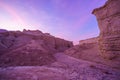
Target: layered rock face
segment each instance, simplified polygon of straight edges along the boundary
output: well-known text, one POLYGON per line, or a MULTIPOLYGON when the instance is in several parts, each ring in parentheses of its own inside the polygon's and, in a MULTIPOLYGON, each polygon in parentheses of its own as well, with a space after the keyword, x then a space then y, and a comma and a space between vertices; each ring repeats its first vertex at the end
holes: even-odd
POLYGON ((94 62, 105 64, 103 61, 103 58, 102 60, 99 54, 100 52, 98 48, 98 37, 93 37, 95 38, 91 38, 84 40, 79 41, 79 44, 74 46, 74 47, 71 48, 66 50, 65 53, 66 54, 75 58, 80 59, 81 59, 94 62))
POLYGON ((64 39, 57 38, 47 33, 42 33, 41 31, 37 30, 32 31, 30 30, 24 30, 23 32, 17 31, 4 31, 0 32, 0 66, 17 66, 30 65, 28 66, 35 65, 43 65, 48 64, 56 60, 55 59, 53 56, 53 54, 57 52, 61 52, 73 46, 72 42, 64 40, 64 39))
POLYGON ((98 39, 100 38, 96 37, 93 37, 95 38, 84 39, 86 40, 81 40, 79 41, 79 45, 84 44, 85 44, 88 43, 86 44, 93 43, 91 44, 95 43, 98 43, 98 39))
POLYGON ((96 9, 93 12, 93 13, 97 18, 98 23, 100 30, 99 46, 101 53, 101 54, 104 58, 114 61, 115 59, 115 63, 117 61, 119 61, 115 64, 120 65, 120 3, 119 5, 120 1, 120 0, 108 0, 104 6, 96 9))

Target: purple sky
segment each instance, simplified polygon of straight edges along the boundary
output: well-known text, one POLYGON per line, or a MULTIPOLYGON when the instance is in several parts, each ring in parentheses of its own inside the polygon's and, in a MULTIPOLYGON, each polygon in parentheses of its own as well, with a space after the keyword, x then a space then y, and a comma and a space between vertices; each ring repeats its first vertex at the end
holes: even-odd
POLYGON ((107 0, 0 0, 0 27, 1 29, 14 30, 18 30, 29 29, 34 30, 38 29, 44 32, 46 32, 50 33, 55 36, 56 36, 69 40, 74 41, 74 43, 77 43, 79 40, 88 38, 96 36, 98 36, 99 32, 98 26, 97 23, 95 16, 91 14, 92 10, 103 5, 106 1, 107 0))

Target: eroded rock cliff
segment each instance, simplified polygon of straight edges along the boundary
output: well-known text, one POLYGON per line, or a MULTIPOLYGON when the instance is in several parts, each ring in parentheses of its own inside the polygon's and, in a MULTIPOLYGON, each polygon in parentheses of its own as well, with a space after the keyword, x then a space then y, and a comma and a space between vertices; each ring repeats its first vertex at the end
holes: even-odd
POLYGON ((80 59, 88 60, 89 61, 93 61, 99 63, 105 64, 115 68, 120 68, 120 4, 119 6, 120 0, 108 0, 105 5, 101 7, 94 10, 93 13, 94 14, 96 15, 98 23, 100 30, 100 35, 96 38, 92 38, 84 40, 79 41, 79 45, 77 45, 65 51, 66 54, 74 57, 80 59))
POLYGON ((100 30, 99 44, 99 48, 101 52, 101 56, 105 58, 106 59, 113 61, 112 65, 113 63, 113 66, 115 62, 116 64, 114 65, 118 65, 119 68, 120 66, 120 3, 119 5, 120 1, 120 0, 108 0, 105 5, 101 7, 94 10, 93 13, 97 18, 98 23, 100 30))
POLYGON ((108 2, 102 7, 94 10, 93 13, 94 14, 96 15, 98 23, 100 30, 100 48, 102 55, 106 58, 113 59, 111 58, 118 57, 120 54, 120 4, 119 6, 120 0, 108 0, 108 2))

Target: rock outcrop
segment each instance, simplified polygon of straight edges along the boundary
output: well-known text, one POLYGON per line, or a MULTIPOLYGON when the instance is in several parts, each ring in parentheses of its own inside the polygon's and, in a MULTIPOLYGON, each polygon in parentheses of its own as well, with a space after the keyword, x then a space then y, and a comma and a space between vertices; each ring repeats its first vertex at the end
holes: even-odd
POLYGON ((86 40, 81 40, 79 41, 79 45, 84 44, 85 44, 88 43, 86 44, 93 43, 91 44, 95 43, 99 43, 98 42, 99 37, 93 37, 95 38, 84 39, 86 40))
POLYGON ((64 40, 64 39, 57 38, 47 33, 42 33, 41 31, 37 30, 32 30, 34 31, 28 30, 24 30, 23 32, 19 31, 11 31, 1 32, 0 35, 0 66, 21 66, 30 65, 28 66, 33 65, 43 65, 48 64, 56 60, 55 59, 53 56, 54 53, 58 52, 62 52, 67 49, 73 46, 72 42, 64 40))
POLYGON ((95 14, 97 18, 98 23, 100 30, 100 35, 96 38, 92 38, 84 40, 79 41, 79 45, 77 45, 65 51, 65 54, 72 56, 79 59, 82 59, 95 62, 103 64, 110 66, 114 68, 116 68, 120 69, 120 4, 119 6, 120 0, 108 0, 104 6, 96 9, 93 12, 93 14, 95 14))
POLYGON ((99 63, 106 64, 102 61, 104 61, 100 56, 99 52, 100 53, 98 46, 98 37, 93 37, 95 38, 92 38, 84 40, 79 41, 79 44, 74 46, 74 47, 71 48, 66 50, 65 53, 66 54, 75 58, 80 59, 81 59, 94 62, 99 63))
POLYGON ((101 56, 107 59, 107 60, 111 60, 112 61, 112 65, 115 65, 119 67, 120 69, 120 4, 119 6, 120 0, 108 0, 105 5, 101 7, 94 10, 93 13, 97 18, 98 23, 100 30, 99 44, 99 48, 101 52, 101 56))
POLYGON ((93 13, 94 14, 96 15, 98 23, 100 30, 100 47, 102 55, 106 58, 113 59, 111 58, 118 57, 120 54, 120 4, 119 6, 120 0, 108 0, 108 2, 102 7, 94 10, 93 13))

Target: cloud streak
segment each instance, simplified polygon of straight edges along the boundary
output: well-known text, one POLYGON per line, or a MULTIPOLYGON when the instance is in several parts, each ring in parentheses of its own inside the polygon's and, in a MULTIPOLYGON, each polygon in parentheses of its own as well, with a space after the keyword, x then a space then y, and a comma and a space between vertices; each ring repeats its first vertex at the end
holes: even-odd
POLYGON ((17 15, 20 13, 16 13, 18 12, 12 7, 2 2, 0 2, 0 7, 7 11, 10 15, 11 13, 11 16, 14 18, 12 19, 18 20, 16 21, 22 24, 26 24, 24 23, 25 21, 19 16, 21 15, 17 15))
POLYGON ((9 5, 8 4, 1 1, 0 2, 0 8, 4 10, 6 12, 8 12, 6 13, 12 17, 10 18, 9 19, 5 17, 6 15, 3 16, 4 19, 0 21, 2 21, 2 23, 0 23, 2 28, 2 26, 4 27, 5 26, 7 28, 12 30, 17 29, 21 30, 25 27, 24 26, 28 25, 27 24, 25 20, 15 8, 9 5), (2 25, 2 24, 3 24, 4 25, 2 25))

